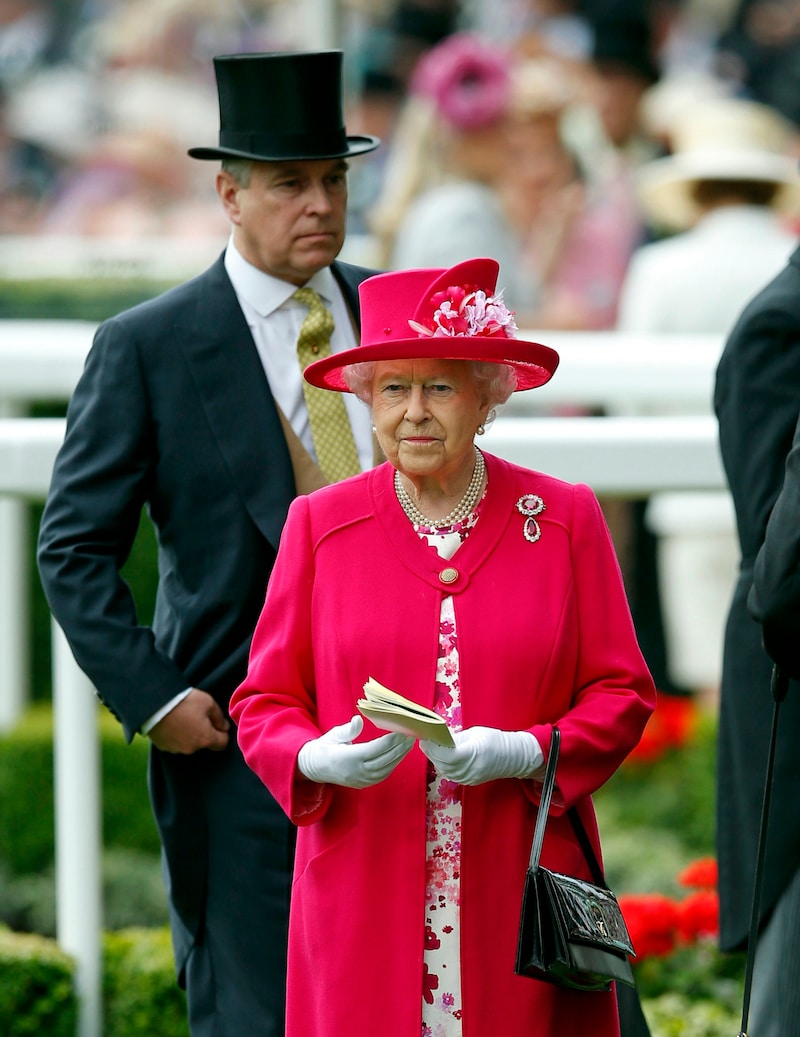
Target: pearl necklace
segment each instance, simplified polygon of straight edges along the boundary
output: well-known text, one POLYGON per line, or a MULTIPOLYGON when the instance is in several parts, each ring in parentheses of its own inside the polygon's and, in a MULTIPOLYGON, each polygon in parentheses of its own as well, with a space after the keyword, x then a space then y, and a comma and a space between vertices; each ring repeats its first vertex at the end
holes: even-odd
POLYGON ((412 501, 402 482, 399 471, 395 469, 394 482, 397 498, 403 510, 416 529, 424 527, 434 531, 451 527, 471 513, 477 504, 481 494, 485 472, 485 462, 481 451, 475 448, 476 461, 470 482, 463 497, 453 510, 442 519, 434 520, 423 514, 412 501))

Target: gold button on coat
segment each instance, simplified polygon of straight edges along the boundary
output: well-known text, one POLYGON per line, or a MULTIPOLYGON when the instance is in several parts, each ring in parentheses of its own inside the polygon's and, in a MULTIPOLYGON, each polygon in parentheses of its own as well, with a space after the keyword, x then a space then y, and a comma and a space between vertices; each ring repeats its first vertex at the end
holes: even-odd
POLYGON ((441 582, 448 585, 453 583, 457 580, 459 575, 458 570, 452 567, 448 567, 441 571, 439 575, 439 578, 441 582))

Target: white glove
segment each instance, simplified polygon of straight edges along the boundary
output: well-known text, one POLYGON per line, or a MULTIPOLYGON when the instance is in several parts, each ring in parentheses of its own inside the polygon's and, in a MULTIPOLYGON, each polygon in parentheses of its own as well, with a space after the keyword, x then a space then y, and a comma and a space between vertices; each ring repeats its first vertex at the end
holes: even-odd
POLYGON ((520 778, 531 777, 544 763, 543 753, 537 739, 530 732, 524 731, 509 732, 489 727, 476 726, 454 733, 455 747, 446 747, 428 740, 420 740, 419 744, 422 751, 444 777, 463 785, 475 785, 501 778, 520 778))
POLYGON ((337 726, 317 738, 306 743, 301 747, 297 760, 298 767, 303 775, 314 782, 327 783, 358 789, 369 787, 385 779, 412 748, 415 740, 411 737, 395 733, 384 735, 368 742, 351 744, 363 729, 363 718, 356 713, 348 723, 337 726))

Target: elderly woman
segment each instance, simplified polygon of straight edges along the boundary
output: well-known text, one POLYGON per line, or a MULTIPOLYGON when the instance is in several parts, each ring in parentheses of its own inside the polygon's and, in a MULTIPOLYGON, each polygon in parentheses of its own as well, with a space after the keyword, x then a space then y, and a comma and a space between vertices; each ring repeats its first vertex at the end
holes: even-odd
POLYGON ((252 645, 248 676, 232 697, 231 710, 244 756, 299 828, 289 941, 287 1037, 459 1035, 521 1037, 590 1033, 610 1037, 619 1033, 615 994, 567 991, 513 972, 520 911, 542 768, 554 723, 561 729, 562 750, 541 863, 585 878, 591 874, 564 809, 575 806, 600 853, 591 797, 635 747, 654 704, 654 688, 636 640, 612 544, 593 492, 480 452, 473 441, 511 392, 542 385, 559 362, 552 349, 514 338, 514 319, 495 292, 498 264, 481 258, 445 270, 415 270, 377 275, 362 284, 362 346, 315 362, 305 371, 308 382, 335 391, 356 391, 370 406, 387 464, 294 501, 252 645), (369 676, 442 715, 454 735, 454 748, 377 729, 358 714, 356 703, 369 676))

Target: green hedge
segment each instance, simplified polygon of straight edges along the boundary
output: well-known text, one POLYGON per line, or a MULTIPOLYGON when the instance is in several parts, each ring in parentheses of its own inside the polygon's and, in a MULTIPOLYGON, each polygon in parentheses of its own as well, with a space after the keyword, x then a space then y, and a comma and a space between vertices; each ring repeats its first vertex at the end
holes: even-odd
POLYGON ((73 985, 74 963, 55 943, 42 937, 29 934, 18 934, 0 927, 0 1032, 6 1037, 76 1037, 77 1008, 73 985))
MULTIPOLYGON (((54 860, 53 714, 48 706, 40 705, 31 709, 13 731, 0 736, 0 831, 4 832, 0 850, 0 860, 12 874, 30 874, 52 867, 54 860)), ((102 786, 102 821, 105 847, 124 848, 153 854, 159 852, 158 834, 151 814, 146 784, 147 740, 137 738, 130 746, 126 744, 118 723, 104 709, 98 709, 98 728, 101 750, 102 786)))
POLYGON ((9 279, 0 279, 0 319, 50 319, 100 321, 114 315, 122 310, 154 296, 169 287, 169 283, 123 278, 97 278, 9 279))
POLYGON ((106 934, 104 941, 105 957, 104 990, 104 1033, 110 1037, 151 1037, 157 1033, 160 1037, 188 1037, 185 996, 176 983, 171 941, 168 929, 135 929, 106 934))
MULTIPOLYGON (((176 984, 169 930, 162 927, 155 929, 133 928, 122 932, 105 934, 103 945, 103 1032, 108 1037, 188 1037, 185 995, 176 984)), ((74 962, 51 940, 0 928, 0 1033, 6 1037, 75 1037, 78 1009, 74 986, 74 962)))

